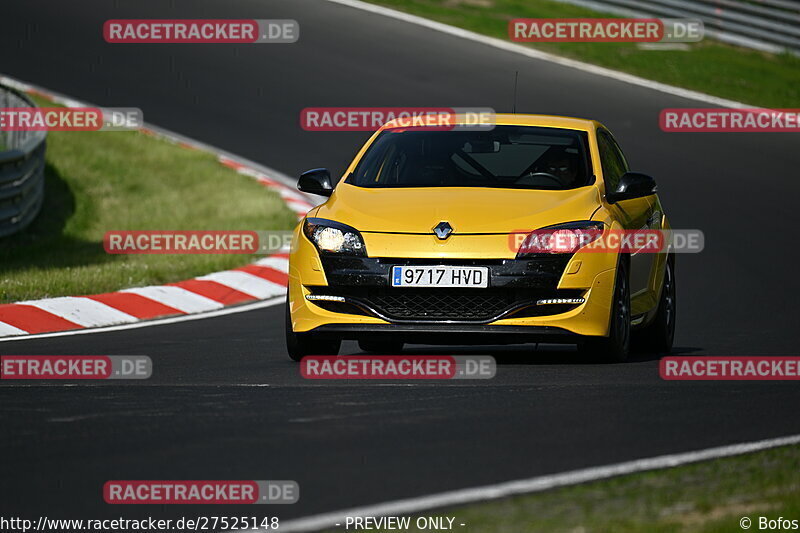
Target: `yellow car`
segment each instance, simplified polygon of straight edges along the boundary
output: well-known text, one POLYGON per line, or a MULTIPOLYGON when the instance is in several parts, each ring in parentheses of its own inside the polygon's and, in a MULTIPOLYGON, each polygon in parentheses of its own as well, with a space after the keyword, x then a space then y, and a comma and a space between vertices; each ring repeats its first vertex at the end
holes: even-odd
POLYGON ((623 361, 628 357, 632 337, 652 352, 669 352, 673 341, 676 311, 674 256, 666 246, 659 252, 583 246, 585 235, 603 236, 626 230, 660 230, 669 228, 651 177, 630 171, 626 159, 611 133, 598 121, 554 116, 497 114, 492 129, 470 128, 459 123, 449 130, 385 125, 366 142, 335 187, 327 169, 314 169, 300 176, 299 190, 331 198, 309 212, 296 228, 290 257, 286 317, 287 349, 293 361, 308 355, 338 354, 342 339, 357 340, 363 351, 386 354, 399 352, 405 343, 443 344, 572 343, 604 360, 623 361), (580 237, 578 246, 567 251, 541 243, 525 246, 543 231, 580 237))

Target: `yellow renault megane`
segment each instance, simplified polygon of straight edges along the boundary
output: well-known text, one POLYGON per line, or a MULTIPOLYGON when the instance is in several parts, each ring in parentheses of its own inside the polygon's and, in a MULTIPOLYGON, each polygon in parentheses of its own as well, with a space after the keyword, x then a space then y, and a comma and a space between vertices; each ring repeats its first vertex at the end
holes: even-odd
POLYGON ((620 361, 627 359, 632 337, 653 352, 669 352, 674 336, 676 307, 674 257, 666 246, 657 253, 585 246, 584 235, 604 235, 623 230, 659 230, 669 228, 651 177, 630 171, 625 156, 609 130, 597 121, 563 117, 513 114, 496 116, 493 128, 403 128, 389 122, 368 140, 335 186, 327 169, 314 169, 300 176, 299 190, 331 198, 309 212, 296 229, 290 258, 286 316, 287 349, 291 359, 338 353, 342 339, 357 340, 362 350, 377 353, 398 353, 405 343, 448 344, 486 344, 540 342, 571 343, 603 360, 620 361), (568 250, 525 244, 542 231, 579 236, 579 245, 568 250))

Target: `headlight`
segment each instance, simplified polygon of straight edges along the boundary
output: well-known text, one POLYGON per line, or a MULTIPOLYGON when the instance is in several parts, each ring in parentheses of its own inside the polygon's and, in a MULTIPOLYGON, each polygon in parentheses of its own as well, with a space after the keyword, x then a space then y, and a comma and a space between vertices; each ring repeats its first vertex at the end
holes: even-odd
POLYGON ((603 235, 604 226, 603 222, 587 221, 577 221, 547 227, 536 230, 527 235, 517 251, 517 258, 526 258, 537 254, 572 253, 598 239, 603 235))
POLYGON ((327 253, 360 256, 366 256, 366 250, 363 239, 358 231, 351 227, 334 221, 320 218, 306 218, 304 225, 304 233, 320 252, 327 253))

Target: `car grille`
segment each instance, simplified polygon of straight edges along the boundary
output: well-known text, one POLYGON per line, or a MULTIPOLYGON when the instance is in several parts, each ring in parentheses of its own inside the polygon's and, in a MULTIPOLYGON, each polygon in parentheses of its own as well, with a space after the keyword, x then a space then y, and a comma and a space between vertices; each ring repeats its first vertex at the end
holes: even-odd
POLYGON ((375 307, 388 317, 400 319, 431 320, 483 320, 491 318, 501 313, 513 303, 506 291, 491 291, 485 292, 480 289, 424 289, 402 288, 404 289, 374 291, 369 300, 375 307))
POLYGON ((575 307, 571 305, 535 306, 536 300, 544 298, 577 297, 581 291, 526 290, 498 288, 472 289, 444 288, 400 288, 378 287, 374 288, 352 287, 319 287, 312 291, 317 294, 342 296, 348 299, 348 303, 314 301, 315 304, 335 312, 345 312, 349 306, 351 314, 364 314, 381 316, 394 321, 450 321, 489 322, 502 316, 537 316, 559 313, 575 307))

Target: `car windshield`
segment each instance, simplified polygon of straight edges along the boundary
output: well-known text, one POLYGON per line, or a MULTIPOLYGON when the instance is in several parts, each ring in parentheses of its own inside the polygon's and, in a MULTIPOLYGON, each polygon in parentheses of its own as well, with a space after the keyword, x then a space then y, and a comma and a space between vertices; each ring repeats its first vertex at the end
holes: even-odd
POLYGON ((489 131, 386 130, 372 144, 346 182, 355 186, 372 188, 427 187, 476 187, 563 190, 589 185, 593 178, 588 156, 586 132, 553 128, 514 126, 497 126, 489 131))

